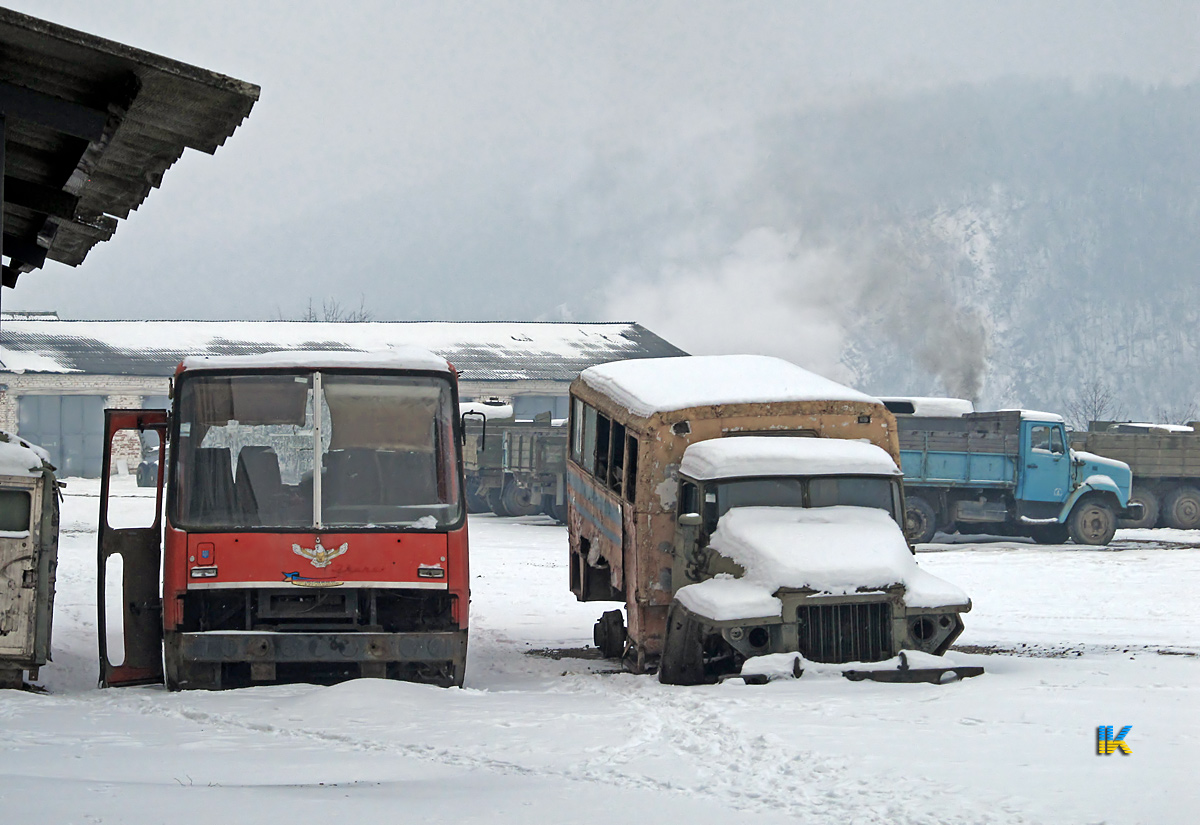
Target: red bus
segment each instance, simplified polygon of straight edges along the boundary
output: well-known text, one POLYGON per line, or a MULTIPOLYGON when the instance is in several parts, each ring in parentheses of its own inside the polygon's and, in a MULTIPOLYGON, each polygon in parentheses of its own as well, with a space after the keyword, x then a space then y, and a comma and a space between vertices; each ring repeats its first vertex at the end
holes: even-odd
POLYGON ((171 689, 220 688, 293 681, 332 682, 358 677, 392 678, 450 686, 463 684, 467 646, 469 589, 468 544, 456 371, 443 359, 422 350, 397 348, 384 354, 345 352, 294 352, 185 359, 173 378, 171 410, 108 410, 99 538, 99 627, 101 687, 163 682, 171 689), (158 432, 158 490, 153 524, 122 528, 119 500, 111 494, 120 453, 158 432), (121 629, 125 657, 118 665, 110 660, 105 614, 106 568, 114 555, 122 558, 121 629))

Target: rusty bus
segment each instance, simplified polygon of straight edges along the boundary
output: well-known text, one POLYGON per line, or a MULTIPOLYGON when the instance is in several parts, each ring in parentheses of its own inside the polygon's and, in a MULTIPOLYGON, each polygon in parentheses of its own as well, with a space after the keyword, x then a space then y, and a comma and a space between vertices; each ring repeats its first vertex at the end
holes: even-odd
POLYGON ((816 662, 886 661, 906 649, 941 655, 963 629, 960 613, 970 610, 970 601, 959 589, 918 569, 901 530, 904 514, 895 419, 879 401, 778 359, 759 356, 712 356, 625 361, 589 368, 572 384, 567 467, 570 587, 580 601, 623 601, 629 622, 616 610, 605 613, 595 627, 595 641, 605 656, 621 656, 636 673, 658 668, 663 682, 706 682, 737 671, 749 657, 792 651, 816 662))

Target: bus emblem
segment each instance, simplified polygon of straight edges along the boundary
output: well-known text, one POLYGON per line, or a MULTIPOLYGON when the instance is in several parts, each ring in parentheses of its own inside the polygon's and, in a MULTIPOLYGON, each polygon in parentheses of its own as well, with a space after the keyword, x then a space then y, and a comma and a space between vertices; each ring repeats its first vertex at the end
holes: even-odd
POLYGON ((314 549, 304 548, 297 544, 293 544, 292 548, 294 553, 310 560, 311 564, 318 569, 327 567, 334 559, 348 552, 348 543, 343 543, 338 548, 328 549, 323 547, 318 536, 314 549))

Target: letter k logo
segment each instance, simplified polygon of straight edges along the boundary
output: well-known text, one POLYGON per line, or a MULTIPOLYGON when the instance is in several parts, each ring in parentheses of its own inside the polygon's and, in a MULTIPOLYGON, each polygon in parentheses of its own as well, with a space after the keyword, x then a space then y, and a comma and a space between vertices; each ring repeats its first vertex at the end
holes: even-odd
POLYGON ((1110 755, 1119 750, 1122 754, 1131 755, 1131 747, 1124 741, 1132 726, 1128 725, 1121 728, 1118 735, 1113 736, 1113 726, 1097 726, 1097 746, 1099 755, 1110 755))

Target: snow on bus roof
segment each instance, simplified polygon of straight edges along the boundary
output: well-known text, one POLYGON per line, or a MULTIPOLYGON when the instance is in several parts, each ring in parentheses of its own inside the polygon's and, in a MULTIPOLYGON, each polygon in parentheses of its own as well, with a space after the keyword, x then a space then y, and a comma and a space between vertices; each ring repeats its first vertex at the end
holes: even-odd
POLYGON ((287 350, 248 355, 226 356, 189 356, 183 360, 185 371, 272 368, 324 368, 398 369, 449 372, 450 368, 446 360, 424 349, 408 345, 400 345, 385 350, 365 351, 319 351, 287 350))
POLYGON ((877 399, 818 375, 782 359, 758 355, 717 355, 656 358, 612 362, 584 369, 579 376, 589 387, 604 393, 635 415, 646 417, 656 413, 709 405, 798 401, 842 401, 879 403, 877 399))
POLYGON ((899 475, 900 471, 885 450, 873 444, 851 439, 772 436, 730 436, 691 444, 686 448, 679 473, 698 480, 762 476, 879 475, 899 475))

